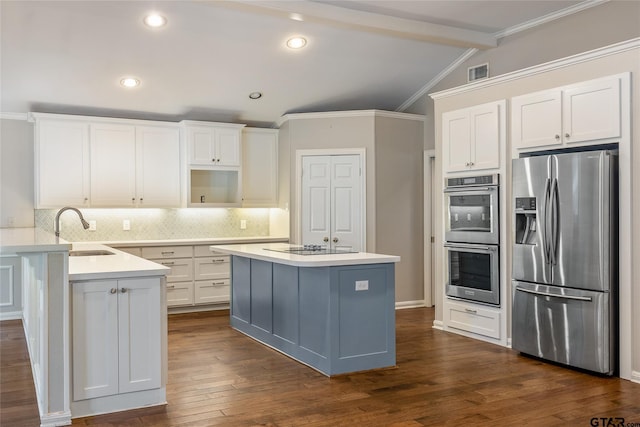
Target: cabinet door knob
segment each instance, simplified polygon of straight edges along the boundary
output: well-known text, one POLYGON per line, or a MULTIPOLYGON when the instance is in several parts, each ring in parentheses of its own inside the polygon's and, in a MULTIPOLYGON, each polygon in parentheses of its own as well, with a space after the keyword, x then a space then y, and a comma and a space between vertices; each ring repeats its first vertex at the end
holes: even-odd
POLYGON ((143 198, 140 198, 140 202, 143 202, 143 198))
POLYGON ((212 158, 212 162, 216 162, 216 159, 214 158, 212 158))
POLYGON ((565 138, 570 138, 570 134, 569 133, 565 133, 565 138))
POLYGON ((560 135, 556 134, 555 137, 556 140, 559 140, 560 139, 560 135))
POLYGON ((117 293, 117 289, 115 288, 111 288, 110 291, 111 294, 113 294, 117 293))
POLYGON ((334 243, 336 243, 340 240, 336 237, 334 237, 333 240, 334 243))
POLYGON ((131 199, 134 204, 135 202, 135 197, 131 199))
POLYGON ((470 166, 470 162, 466 162, 465 165, 465 166, 469 167, 467 166, 470 166))
POLYGON ((324 242, 328 242, 329 240, 329 238, 328 237, 324 237, 323 240, 324 242))

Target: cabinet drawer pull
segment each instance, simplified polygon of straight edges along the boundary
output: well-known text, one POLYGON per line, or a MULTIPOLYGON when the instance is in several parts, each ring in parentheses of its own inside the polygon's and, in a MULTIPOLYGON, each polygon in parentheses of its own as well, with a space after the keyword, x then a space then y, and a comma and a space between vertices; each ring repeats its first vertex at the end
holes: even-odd
POLYGON ((477 314, 477 310, 469 309, 470 308, 465 308, 465 311, 472 314, 477 314))
POLYGON ((223 259, 215 259, 214 262, 217 263, 223 263, 226 261, 223 259))
POLYGON ((167 255, 174 254, 174 251, 162 251, 161 254, 163 255, 167 255))
POLYGON ((167 289, 175 289, 175 285, 167 285, 167 289))
POLYGON ((162 262, 161 264, 166 266, 170 266, 175 264, 175 262, 171 261, 173 262, 162 262))
POLYGON ((225 285, 225 282, 213 282, 213 285, 225 285))

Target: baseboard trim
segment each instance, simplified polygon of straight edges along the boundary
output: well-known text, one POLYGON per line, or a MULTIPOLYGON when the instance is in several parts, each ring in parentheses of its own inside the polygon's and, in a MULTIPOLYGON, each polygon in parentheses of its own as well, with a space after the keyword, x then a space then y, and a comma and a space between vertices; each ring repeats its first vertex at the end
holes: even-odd
POLYGON ((400 309, 417 308, 426 307, 425 302, 424 300, 416 300, 414 301, 406 301, 396 302, 395 304, 395 308, 396 310, 400 309))
POLYGON ((431 326, 435 329, 442 330, 444 330, 444 326, 443 321, 439 320, 434 320, 433 322, 433 326, 431 326))
POLYGON ((20 311, 16 311, 14 312, 4 312, 0 313, 0 321, 9 320, 21 320, 22 318, 22 312, 20 311))
POLYGON ((629 379, 633 382, 638 383, 640 384, 640 371, 632 371, 631 374, 631 379, 629 379))
POLYGON ((61 412, 51 413, 45 414, 40 417, 41 422, 40 427, 54 427, 70 425, 72 424, 71 417, 71 411, 61 412))

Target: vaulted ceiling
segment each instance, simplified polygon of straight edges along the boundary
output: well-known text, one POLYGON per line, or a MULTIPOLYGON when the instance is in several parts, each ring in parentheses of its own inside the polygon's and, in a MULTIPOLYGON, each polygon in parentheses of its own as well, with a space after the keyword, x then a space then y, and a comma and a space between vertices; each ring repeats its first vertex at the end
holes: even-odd
POLYGON ((285 113, 358 109, 401 110, 469 49, 492 49, 504 34, 580 10, 600 2, 518 0, 500 1, 469 0, 451 1, 404 0, 297 1, 21 1, 1 0, 0 5, 1 20, 0 81, 0 111, 4 113, 49 112, 172 120, 188 119, 226 121, 269 126, 285 113), (142 20, 149 11, 157 11, 168 20, 163 28, 148 28, 142 20), (303 36, 308 43, 303 49, 291 50, 284 43, 293 35, 303 36), (126 76, 138 78, 140 85, 132 90, 121 87, 120 80, 126 76), (249 96, 254 91, 263 95, 254 101, 249 96))

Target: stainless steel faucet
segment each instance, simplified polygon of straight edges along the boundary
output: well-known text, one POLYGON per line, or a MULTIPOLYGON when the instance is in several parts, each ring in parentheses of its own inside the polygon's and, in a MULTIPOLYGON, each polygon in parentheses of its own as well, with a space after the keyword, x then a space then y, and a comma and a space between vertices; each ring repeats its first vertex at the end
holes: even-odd
POLYGON ((77 208, 71 207, 62 207, 64 208, 60 209, 56 215, 55 220, 55 234, 58 238, 60 235, 60 217, 63 212, 67 210, 71 210, 75 211, 78 215, 82 224, 82 225, 85 230, 89 228, 90 224, 85 220, 81 212, 77 208))

